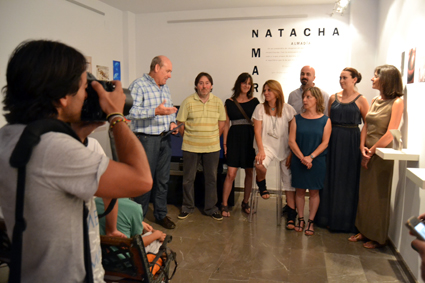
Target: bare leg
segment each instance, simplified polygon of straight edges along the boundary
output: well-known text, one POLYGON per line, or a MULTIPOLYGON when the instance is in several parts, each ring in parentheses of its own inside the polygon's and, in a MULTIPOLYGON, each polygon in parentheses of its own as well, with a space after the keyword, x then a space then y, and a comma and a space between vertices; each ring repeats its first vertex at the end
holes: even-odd
POLYGON ((252 188, 252 184, 253 170, 252 168, 246 168, 245 170, 245 174, 244 193, 244 198, 241 205, 243 211, 248 214, 251 212, 251 209, 249 205, 249 200, 252 188))
MULTIPOLYGON (((267 169, 261 164, 257 164, 255 165, 256 171, 256 178, 257 184, 262 181, 265 180, 266 175, 267 171, 267 169)), ((270 194, 266 193, 267 194, 263 194, 262 197, 264 199, 268 199, 270 198, 270 194)), ((261 193, 261 189, 260 187, 260 191, 261 193)))
MULTIPOLYGON (((319 190, 309 190, 309 196, 310 194, 309 201, 309 211, 310 209, 309 218, 310 220, 314 220, 316 214, 320 203, 320 199, 319 190)), ((313 228, 313 223, 310 223, 308 228, 309 230, 313 231, 312 233, 308 233, 308 231, 306 231, 306 234, 310 235, 314 234, 314 226, 313 228)))
POLYGON ((295 191, 285 191, 286 195, 287 209, 287 220, 286 229, 291 230, 295 230, 296 218, 297 213, 295 209, 295 191))
MULTIPOLYGON (((227 175, 223 185, 223 192, 222 205, 224 206, 228 206, 228 200, 232 187, 232 185, 235 179, 238 169, 239 168, 232 167, 228 167, 227 171, 227 175)), ((230 216, 230 212, 222 211, 222 215, 226 217, 228 217, 230 216)))
POLYGON ((290 208, 295 209, 295 198, 296 192, 294 191, 285 191, 286 196, 286 200, 287 204, 290 208))
MULTIPOLYGON (((298 212, 298 216, 299 218, 303 218, 304 216, 305 196, 306 190, 304 189, 298 189, 297 187, 296 192, 295 200, 298 212)), ((298 233, 299 232, 303 231, 304 225, 305 224, 303 221, 302 226, 300 222, 299 224, 300 226, 295 227, 295 229, 298 233)))
POLYGON ((319 190, 309 190, 309 196, 310 194, 309 201, 309 208, 310 212, 309 219, 314 220, 316 214, 320 203, 320 199, 319 190))
POLYGON ((252 182, 253 172, 253 168, 246 168, 245 171, 244 196, 244 202, 248 204, 249 200, 252 188, 252 182))
POLYGON ((259 181, 257 182, 264 180, 266 176, 267 170, 262 164, 257 164, 255 165, 256 171, 256 181, 259 181))

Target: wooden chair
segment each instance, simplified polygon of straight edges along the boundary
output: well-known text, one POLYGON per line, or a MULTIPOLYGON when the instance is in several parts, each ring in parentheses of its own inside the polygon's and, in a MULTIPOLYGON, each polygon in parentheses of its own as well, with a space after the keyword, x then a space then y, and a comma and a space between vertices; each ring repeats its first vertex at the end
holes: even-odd
POLYGON ((132 238, 119 238, 115 237, 101 236, 102 260, 102 264, 105 270, 105 282, 142 282, 151 283, 168 282, 173 276, 177 267, 176 256, 175 252, 173 252, 166 246, 169 241, 171 241, 171 237, 168 235, 162 247, 160 249, 161 256, 163 264, 158 272, 154 275, 151 272, 152 264, 149 263, 144 247, 142 237, 139 235, 132 238), (174 269, 170 277, 170 267, 174 264, 174 269))

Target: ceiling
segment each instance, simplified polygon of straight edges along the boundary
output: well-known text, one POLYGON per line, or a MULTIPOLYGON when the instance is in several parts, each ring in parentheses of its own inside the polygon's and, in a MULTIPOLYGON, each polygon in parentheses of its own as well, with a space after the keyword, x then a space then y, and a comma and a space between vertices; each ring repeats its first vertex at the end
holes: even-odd
POLYGON ((334 3, 336 0, 98 0, 118 9, 124 11, 129 11, 135 14, 184 11, 199 10, 219 9, 236 8, 261 7, 271 7, 293 5, 308 5, 327 4, 334 3))

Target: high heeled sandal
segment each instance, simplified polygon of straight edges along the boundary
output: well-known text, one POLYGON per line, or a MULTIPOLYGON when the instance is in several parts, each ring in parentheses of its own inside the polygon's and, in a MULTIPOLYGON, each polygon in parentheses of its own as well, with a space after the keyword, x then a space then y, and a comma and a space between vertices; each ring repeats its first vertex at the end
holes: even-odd
POLYGON ((242 199, 241 207, 243 211, 247 214, 250 214, 251 207, 250 207, 249 203, 245 203, 242 199))
POLYGON ((308 236, 313 236, 315 232, 314 230, 310 230, 311 225, 314 224, 314 220, 308 219, 308 225, 306 230, 305 231, 305 235, 308 236))
POLYGON ((297 214, 296 210, 288 206, 287 209, 287 213, 288 213, 287 217, 286 228, 288 230, 294 230, 296 226, 295 227, 295 222, 297 214), (291 227, 292 226, 294 227, 291 227))
POLYGON ((305 222, 304 217, 299 217, 298 220, 298 224, 299 225, 295 226, 295 231, 297 232, 301 232, 303 231, 305 226, 305 222), (301 225, 301 222, 304 223, 302 227, 301 225), (299 229, 301 230, 297 230, 297 228, 299 229))

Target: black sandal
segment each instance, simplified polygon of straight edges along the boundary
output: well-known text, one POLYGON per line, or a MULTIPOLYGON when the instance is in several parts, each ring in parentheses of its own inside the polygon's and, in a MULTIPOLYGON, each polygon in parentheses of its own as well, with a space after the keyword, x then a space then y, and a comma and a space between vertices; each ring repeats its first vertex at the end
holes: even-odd
POLYGON ((294 230, 295 228, 295 221, 297 214, 296 210, 291 208, 292 207, 287 206, 287 213, 288 213, 286 225, 286 229, 289 230, 294 230), (289 225, 293 225, 293 227, 289 227, 289 225))
POLYGON ((269 199, 269 197, 265 198, 262 196, 266 196, 271 194, 267 191, 266 182, 266 180, 265 179, 261 181, 256 181, 259 191, 260 195, 263 199, 269 199))
POLYGON ((295 229, 296 232, 302 232, 304 230, 305 224, 305 222, 304 217, 299 217, 298 220, 298 225, 294 227, 296 228, 300 228, 302 230, 298 231, 295 229), (303 222, 304 224, 301 228, 301 222, 303 222))
POLYGON ((250 210, 251 208, 249 204, 250 203, 245 203, 242 199, 241 207, 243 211, 247 214, 250 214, 250 210))
POLYGON ((310 230, 311 225, 314 224, 314 220, 309 219, 308 222, 308 226, 306 230, 305 231, 305 235, 308 236, 313 236, 315 232, 316 231, 310 230), (310 232, 309 234, 306 232, 310 232))
POLYGON ((264 199, 270 199, 268 198, 264 198, 263 196, 271 195, 270 194, 267 190, 266 188, 262 189, 259 188, 259 192, 261 197, 264 199))
POLYGON ((226 217, 230 217, 229 211, 229 207, 227 206, 221 205, 221 212, 222 216, 226 217), (229 215, 225 216, 223 215, 223 212, 225 212, 229 215))

